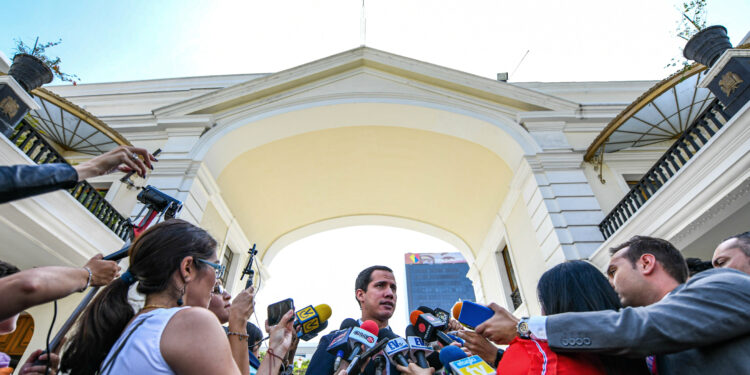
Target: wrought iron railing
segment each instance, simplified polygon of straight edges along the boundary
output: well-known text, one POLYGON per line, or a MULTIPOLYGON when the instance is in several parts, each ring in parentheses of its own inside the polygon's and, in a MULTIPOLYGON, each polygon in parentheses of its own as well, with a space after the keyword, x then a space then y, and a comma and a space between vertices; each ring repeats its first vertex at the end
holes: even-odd
POLYGON ((523 302, 518 288, 516 288, 516 289, 512 291, 511 295, 510 295, 514 310, 519 308, 523 302))
MULTIPOLYGON (((85 181, 81 181, 69 191, 73 197, 99 220, 123 240, 127 240, 131 232, 131 227, 129 221, 121 215, 111 205, 93 186, 85 181)), ((15 129, 9 140, 37 164, 54 163, 68 163, 43 137, 25 118, 15 129)))
POLYGON ((710 140, 717 131, 723 127, 729 117, 725 112, 723 105, 715 98, 711 103, 692 123, 655 164, 612 210, 599 225, 600 230, 606 239, 613 234, 631 217, 673 176, 710 140))

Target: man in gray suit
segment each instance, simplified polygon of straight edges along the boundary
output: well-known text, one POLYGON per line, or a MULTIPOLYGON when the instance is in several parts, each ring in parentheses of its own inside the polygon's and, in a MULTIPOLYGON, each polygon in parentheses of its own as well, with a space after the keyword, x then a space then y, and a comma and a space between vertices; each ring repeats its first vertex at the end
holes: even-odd
POLYGON ((550 347, 557 352, 594 352, 635 357, 656 356, 655 370, 659 375, 680 374, 742 374, 750 372, 750 276, 731 269, 714 269, 701 272, 683 284, 679 278, 688 271, 680 254, 668 241, 636 236, 626 243, 612 249, 613 255, 608 270, 608 275, 624 304, 636 307, 626 307, 618 312, 607 311, 572 313, 517 319, 506 310, 494 304, 489 305, 496 314, 477 328, 477 332, 499 344, 507 344, 516 336, 547 340, 550 347))

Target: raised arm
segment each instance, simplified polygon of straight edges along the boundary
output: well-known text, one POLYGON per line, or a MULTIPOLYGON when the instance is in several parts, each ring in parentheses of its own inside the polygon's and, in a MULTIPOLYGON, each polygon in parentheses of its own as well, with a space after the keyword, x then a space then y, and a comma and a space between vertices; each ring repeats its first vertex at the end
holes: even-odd
POLYGON ((85 290, 89 286, 103 286, 112 281, 117 275, 120 269, 116 262, 102 260, 102 255, 98 254, 89 260, 83 268, 64 267, 60 266, 40 267, 22 271, 0 279, 0 295, 4 301, 0 306, 0 320, 6 319, 28 308, 61 298, 73 293, 85 290))
POLYGON ((546 328, 549 345, 554 351, 592 351, 610 354, 637 356, 672 353, 698 346, 708 346, 750 333, 750 276, 731 270, 710 270, 698 275, 681 290, 650 306, 624 309, 619 312, 609 311, 558 314, 547 317, 546 328))

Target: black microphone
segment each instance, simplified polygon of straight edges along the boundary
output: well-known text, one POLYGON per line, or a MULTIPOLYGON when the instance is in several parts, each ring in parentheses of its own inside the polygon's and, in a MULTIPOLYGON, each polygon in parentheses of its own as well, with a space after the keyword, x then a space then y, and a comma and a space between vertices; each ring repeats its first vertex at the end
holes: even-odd
POLYGON ((339 330, 342 330, 355 327, 359 327, 359 324, 357 320, 350 318, 346 318, 341 324, 339 330))
POLYGON ((359 356, 353 358, 350 362, 350 364, 346 370, 348 375, 358 375, 360 371, 360 366, 357 365, 360 363, 364 363, 370 358, 376 355, 381 355, 383 349, 388 342, 390 337, 394 334, 388 329, 382 329, 378 331, 378 340, 375 345, 371 347, 359 356))
POLYGON ((409 324, 406 329, 407 342, 409 346, 409 351, 413 360, 422 368, 428 369, 429 365, 427 361, 426 356, 433 352, 432 348, 426 345, 424 341, 418 336, 415 329, 413 325, 409 324))
POLYGON ((412 312, 411 320, 418 334, 424 341, 429 342, 437 340, 442 344, 447 346, 457 340, 455 340, 443 332, 447 327, 447 323, 431 314, 427 313, 415 314, 419 311, 412 312))

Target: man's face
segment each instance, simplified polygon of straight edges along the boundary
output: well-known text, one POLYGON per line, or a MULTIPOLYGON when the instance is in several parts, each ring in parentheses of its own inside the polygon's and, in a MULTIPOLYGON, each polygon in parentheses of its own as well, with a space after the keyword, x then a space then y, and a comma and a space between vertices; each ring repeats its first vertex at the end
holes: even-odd
POLYGON ((385 322, 393 315, 396 303, 396 283, 393 274, 387 271, 381 270, 376 270, 371 273, 370 282, 367 287, 367 292, 359 288, 356 292, 356 296, 360 303, 363 317, 376 319, 385 322))
POLYGON ((715 250, 712 260, 713 266, 717 268, 732 268, 748 274, 750 274, 750 259, 739 247, 740 244, 738 238, 732 238, 721 243, 715 250))
POLYGON ((647 281, 639 270, 637 261, 635 267, 625 256, 629 248, 627 247, 620 250, 611 257, 607 272, 608 279, 613 287, 620 297, 620 301, 623 306, 642 306, 650 304, 644 300, 643 292, 648 285, 647 281))

